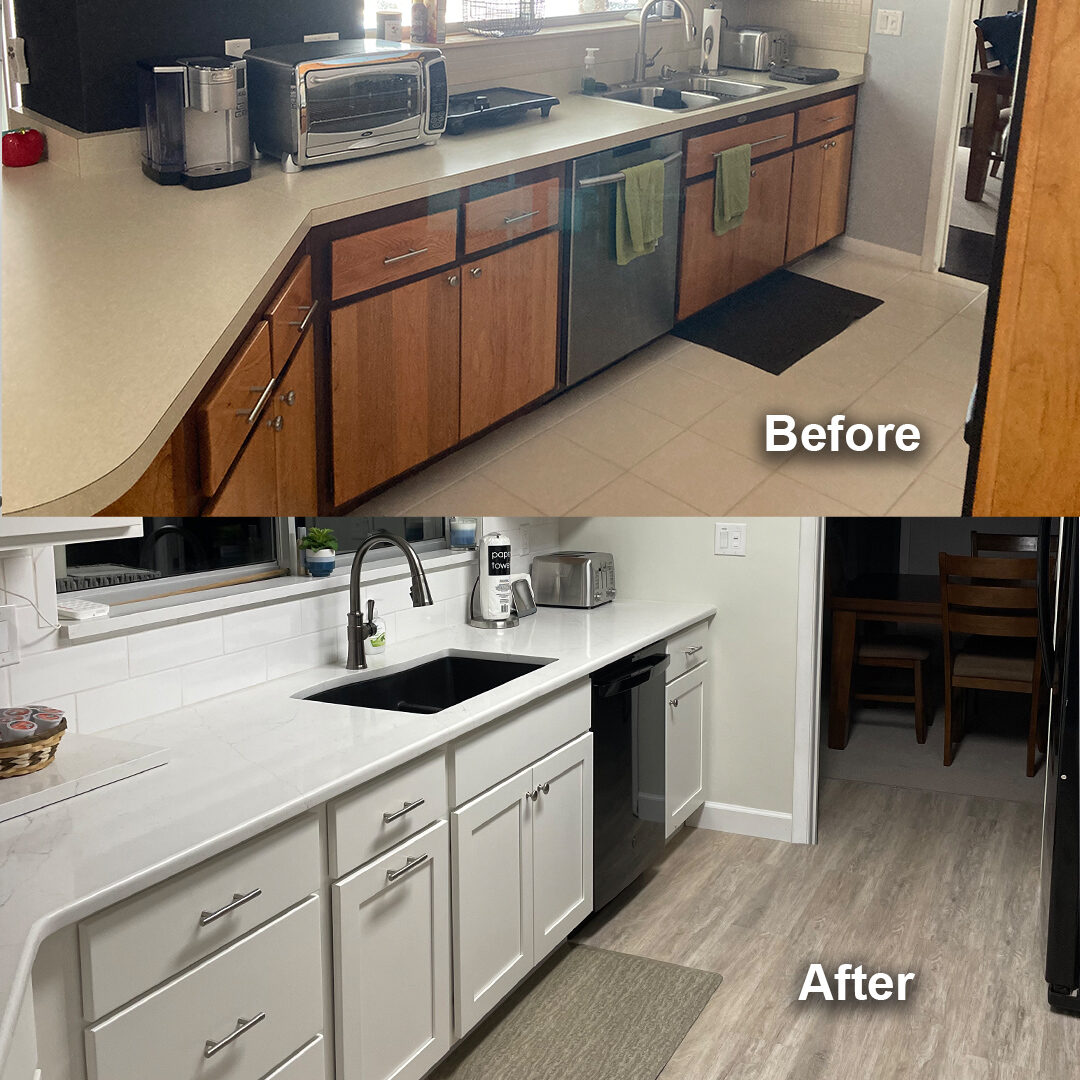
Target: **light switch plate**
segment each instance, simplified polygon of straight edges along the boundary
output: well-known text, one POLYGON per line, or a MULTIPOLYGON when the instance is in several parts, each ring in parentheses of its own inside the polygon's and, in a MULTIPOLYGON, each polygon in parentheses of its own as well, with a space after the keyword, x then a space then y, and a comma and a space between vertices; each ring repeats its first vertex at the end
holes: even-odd
POLYGON ((714 554, 742 557, 746 555, 747 549, 748 528, 746 523, 722 522, 716 522, 714 529, 714 554))
POLYGON ((17 609, 15 605, 2 605, 0 609, 0 667, 13 665, 19 662, 20 658, 19 641, 17 619, 17 609))
POLYGON ((225 42, 225 55, 237 58, 242 58, 245 52, 251 49, 251 38, 243 38, 241 39, 227 39, 225 42))
POLYGON ((878 9, 875 31, 879 35, 901 36, 904 12, 900 10, 878 9))

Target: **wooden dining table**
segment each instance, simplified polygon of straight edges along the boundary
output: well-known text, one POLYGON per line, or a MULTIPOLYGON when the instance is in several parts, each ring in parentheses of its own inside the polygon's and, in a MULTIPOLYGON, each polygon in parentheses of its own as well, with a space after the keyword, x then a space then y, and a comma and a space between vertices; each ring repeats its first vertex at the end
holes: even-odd
POLYGON ((855 663, 857 622, 861 621, 934 625, 940 629, 942 622, 939 575, 871 573, 860 576, 846 583, 828 598, 832 616, 831 677, 828 746, 832 749, 845 749, 849 737, 852 678, 855 663))

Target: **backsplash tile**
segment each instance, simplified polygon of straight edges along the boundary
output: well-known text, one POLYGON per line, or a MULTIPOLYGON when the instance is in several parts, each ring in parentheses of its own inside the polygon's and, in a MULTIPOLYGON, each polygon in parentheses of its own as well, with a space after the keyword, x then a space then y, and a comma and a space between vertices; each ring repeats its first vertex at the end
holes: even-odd
POLYGON ((127 638, 116 638, 56 650, 27 657, 10 670, 11 694, 16 704, 48 703, 58 695, 87 690, 125 679, 128 675, 127 638))
POLYGON ((148 630, 131 636, 128 640, 130 676, 138 676, 181 666, 223 654, 222 619, 216 617, 197 620, 177 625, 148 630))
POLYGON ((142 718, 149 713, 161 713, 180 707, 182 702, 180 670, 174 669, 123 681, 76 694, 76 730, 81 734, 91 734, 142 718))
POLYGON ((266 650, 267 680, 279 678, 313 667, 324 664, 345 663, 346 636, 344 623, 340 630, 329 629, 299 636, 269 645, 266 650))
POLYGON ((182 704, 187 705, 256 685, 266 680, 267 664, 266 648, 258 647, 189 665, 182 670, 182 704))
POLYGON ((225 654, 233 653, 299 635, 301 631, 301 616, 300 605, 293 601, 267 605, 224 615, 221 619, 225 654))

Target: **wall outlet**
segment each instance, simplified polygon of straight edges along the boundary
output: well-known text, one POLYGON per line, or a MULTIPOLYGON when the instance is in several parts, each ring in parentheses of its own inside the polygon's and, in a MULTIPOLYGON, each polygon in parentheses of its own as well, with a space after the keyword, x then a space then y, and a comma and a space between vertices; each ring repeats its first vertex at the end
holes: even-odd
POLYGON ((746 556, 747 550, 748 526, 744 523, 716 522, 714 536, 714 554, 718 555, 739 556, 746 556))
POLYGON ((899 10, 878 9, 875 31, 879 35, 901 36, 904 12, 899 10))
POLYGON ((251 49, 251 38, 242 38, 240 39, 226 39, 224 49, 225 55, 237 58, 242 58, 245 52, 251 49))
POLYGON ((2 605, 0 609, 0 667, 13 665, 20 661, 19 639, 17 621, 17 609, 15 605, 2 605))
POLYGON ((338 41, 340 36, 338 32, 331 32, 327 33, 321 33, 304 35, 304 42, 325 41, 338 41))

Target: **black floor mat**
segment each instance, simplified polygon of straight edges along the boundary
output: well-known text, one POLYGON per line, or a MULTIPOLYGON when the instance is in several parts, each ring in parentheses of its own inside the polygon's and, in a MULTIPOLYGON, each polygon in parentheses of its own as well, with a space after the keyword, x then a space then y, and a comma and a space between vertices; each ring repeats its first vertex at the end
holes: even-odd
POLYGON ((942 272, 986 285, 990 284, 995 239, 994 235, 954 226, 950 226, 948 231, 947 250, 944 264, 941 268, 942 272))
POLYGON ((676 325, 672 334, 741 360, 768 372, 778 375, 884 302, 879 300, 796 273, 780 269, 699 312, 676 325))

